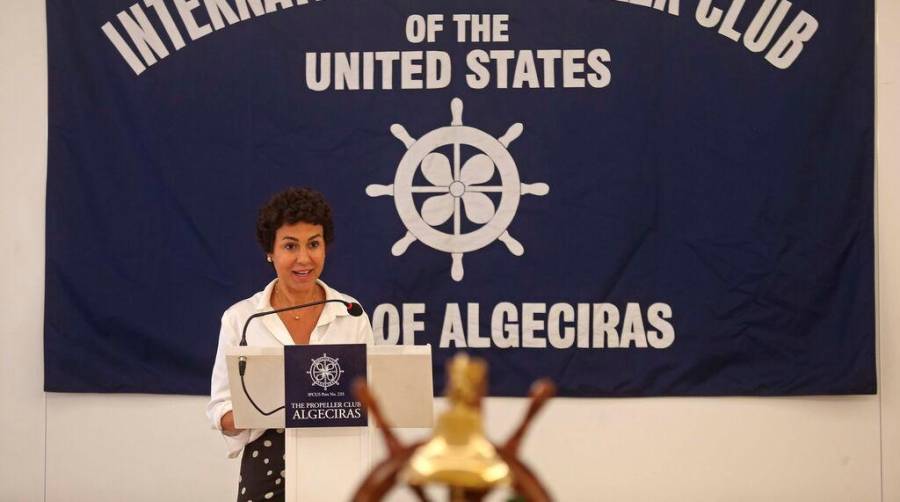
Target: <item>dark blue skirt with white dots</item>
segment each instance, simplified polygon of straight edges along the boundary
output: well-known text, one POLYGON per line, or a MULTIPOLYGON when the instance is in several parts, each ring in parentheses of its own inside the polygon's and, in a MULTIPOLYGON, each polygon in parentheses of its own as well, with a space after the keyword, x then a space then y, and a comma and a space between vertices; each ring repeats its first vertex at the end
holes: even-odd
POLYGON ((283 502, 285 498, 285 480, 284 476, 285 462, 284 458, 285 450, 284 429, 270 429, 257 439, 245 446, 242 457, 237 502, 283 502))

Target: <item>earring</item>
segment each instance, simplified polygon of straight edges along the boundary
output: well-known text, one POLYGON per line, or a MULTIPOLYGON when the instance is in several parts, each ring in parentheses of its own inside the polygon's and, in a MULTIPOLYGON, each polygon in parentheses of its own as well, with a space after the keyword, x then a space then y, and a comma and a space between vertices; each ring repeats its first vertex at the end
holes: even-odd
POLYGON ((272 263, 272 261, 273 261, 271 256, 269 254, 266 259, 267 259, 267 262, 272 263))

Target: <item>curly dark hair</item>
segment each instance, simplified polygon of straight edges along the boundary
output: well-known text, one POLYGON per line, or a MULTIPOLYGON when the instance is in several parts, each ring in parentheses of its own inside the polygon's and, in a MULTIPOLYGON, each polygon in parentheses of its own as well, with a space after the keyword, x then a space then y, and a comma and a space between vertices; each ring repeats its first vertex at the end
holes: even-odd
POLYGON ((323 226, 323 237, 326 245, 332 243, 334 236, 334 229, 331 209, 322 194, 309 188, 292 187, 274 195, 259 211, 256 231, 257 239, 266 254, 272 253, 277 229, 286 224, 292 225, 301 222, 323 226))

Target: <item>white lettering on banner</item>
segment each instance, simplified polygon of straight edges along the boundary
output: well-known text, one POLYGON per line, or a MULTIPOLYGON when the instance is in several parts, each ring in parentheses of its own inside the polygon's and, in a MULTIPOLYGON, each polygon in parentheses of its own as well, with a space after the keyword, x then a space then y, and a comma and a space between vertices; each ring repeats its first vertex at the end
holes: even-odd
POLYGON ((445 52, 434 52, 433 58, 426 58, 426 87, 429 89, 438 89, 448 87, 451 81, 451 63, 449 55, 445 52))
POLYGON ((522 343, 522 347, 529 348, 546 348, 546 340, 539 336, 545 329, 545 323, 537 316, 545 312, 545 304, 541 303, 524 303, 522 306, 522 320, 521 325, 522 343))
POLYGON ((401 89, 423 89, 422 79, 415 77, 422 73, 422 67, 420 63, 422 56, 422 51, 403 51, 401 54, 401 62, 400 66, 401 72, 401 89))
POLYGON ((393 78, 392 74, 393 62, 399 60, 400 56, 399 51, 389 51, 385 52, 378 52, 374 54, 374 60, 379 62, 381 64, 382 80, 382 89, 391 89, 393 78))
POLYGON ((143 10, 136 4, 131 7, 133 18, 125 11, 120 12, 117 17, 142 56, 147 66, 155 64, 157 60, 153 53, 161 59, 166 57, 169 53, 162 40, 150 22, 143 10))
POLYGON ((443 27, 442 22, 444 16, 438 15, 431 15, 425 16, 417 15, 413 15, 408 17, 406 25, 406 36, 409 41, 413 43, 420 43, 424 41, 431 42, 436 42, 436 32, 442 31, 443 27))
POLYGON ((490 337, 484 336, 479 336, 479 318, 479 303, 468 303, 467 332, 467 343, 469 348, 490 348, 490 337))
POLYGON ((647 312, 648 322, 659 332, 651 330, 647 332, 648 341, 651 346, 658 349, 665 349, 673 344, 675 336, 673 325, 666 320, 672 318, 672 310, 669 305, 662 303, 656 303, 651 305, 647 312))
POLYGON ((306 85, 312 91, 339 90, 390 90, 395 88, 407 90, 414 89, 436 89, 448 87, 451 79, 451 63, 449 54, 442 51, 387 51, 383 52, 366 52, 306 53, 306 85), (382 77, 379 85, 375 86, 375 73, 380 73, 382 77), (359 85, 361 74, 363 85, 359 85), (400 82, 395 82, 395 78, 399 78, 400 82))
POLYGON ((465 333, 458 304, 452 303, 446 306, 443 326, 441 331, 441 335, 439 345, 442 348, 450 347, 451 343, 457 347, 466 347, 465 333))
POLYGON ((464 330, 460 309, 458 303, 450 303, 446 306, 439 344, 441 348, 453 346, 458 347, 481 348, 489 348, 491 344, 491 338, 479 335, 479 303, 467 303, 467 321, 466 326, 464 330))
MULTIPOLYGON (((194 11, 200 9, 200 0, 169 0, 175 7, 184 29, 192 41, 203 37, 211 32, 250 18, 259 16, 294 6, 291 0, 202 0, 206 15, 212 25, 198 23, 194 11)), ((140 75, 148 67, 169 55, 168 49, 159 35, 156 27, 138 2, 115 15, 143 60, 139 58, 111 22, 104 23, 100 28, 136 75, 140 75)), ((177 25, 164 0, 144 0, 144 5, 152 10, 156 15, 155 21, 161 24, 173 48, 177 51, 186 45, 177 25)), ((296 5, 305 5, 309 0, 298 0, 296 5)))
POLYGON ((518 318, 517 310, 514 304, 508 302, 504 302, 497 305, 494 309, 491 319, 491 338, 494 345, 499 348, 511 348, 519 346, 518 339, 518 331, 516 322, 518 318))
POLYGON ((577 308, 576 335, 577 345, 578 348, 589 348, 591 345, 590 335, 591 337, 590 313, 591 305, 587 303, 578 303, 577 308))
POLYGON ((562 88, 585 88, 585 78, 592 88, 602 88, 608 86, 611 80, 611 73, 607 65, 611 60, 610 53, 605 49, 593 49, 586 56, 584 49, 557 49, 536 51, 537 57, 541 62, 543 81, 539 76, 535 59, 535 51, 525 49, 516 51, 510 50, 494 50, 488 51, 477 49, 467 53, 466 61, 469 72, 465 75, 468 86, 474 89, 484 89, 494 82, 493 87, 500 89, 509 88, 509 67, 513 65, 512 88, 556 88, 557 67, 562 77, 562 88), (591 70, 585 70, 585 62, 591 70))
POLYGON ((169 38, 176 50, 182 49, 185 45, 184 40, 179 31, 171 14, 165 4, 163 0, 145 0, 145 5, 154 9, 155 13, 160 19, 169 38))
MULTIPOLYGON (((136 75, 140 75, 147 68, 144 64, 137 56, 111 23, 107 22, 100 28, 136 75)), ((152 59, 155 63, 155 58, 152 59)))
POLYGON ((594 304, 593 329, 593 347, 602 348, 606 347, 611 348, 620 348, 619 335, 616 329, 620 320, 619 310, 616 306, 608 303, 602 303, 598 304, 594 304))
MULTIPOLYGON (((612 57, 607 49, 472 49, 465 54, 466 82, 471 89, 555 88, 560 73, 562 88, 606 88, 613 78, 609 66, 612 57)), ((449 53, 441 51, 396 51, 305 53, 307 87, 312 91, 338 90, 444 89, 451 84, 452 64, 449 53), (382 75, 380 86, 375 84, 376 71, 382 75)), ((726 9, 723 0, 698 0, 694 18, 701 27, 717 29, 718 33, 736 42, 742 40, 745 48, 754 53, 766 52, 765 59, 778 69, 789 69, 818 29, 819 23, 811 14, 801 10, 776 39, 776 35, 793 5, 789 0, 764 0, 748 23, 741 16, 746 0, 731 0, 726 9), (746 25, 743 33, 736 27, 746 25)), ((180 30, 164 2, 174 3, 184 29, 193 41, 244 20, 293 7, 310 4, 309 0, 219 0, 162 0, 144 0, 144 4, 156 14, 156 22, 161 23, 172 47, 177 50, 185 46, 180 30), (210 23, 198 22, 196 15, 202 4, 210 23)), ((169 51, 157 28, 138 2, 116 15, 134 47, 129 45, 111 22, 104 23, 100 28, 132 70, 139 75, 149 66, 168 56, 169 51)), ((510 42, 509 14, 458 14, 448 15, 455 26, 455 42, 461 44, 493 44, 510 42)), ((441 14, 414 14, 407 17, 404 29, 405 40, 410 44, 436 43, 444 33, 445 16, 441 14)), ((619 3, 645 7, 679 17, 680 5, 678 0, 612 0, 619 3)))
MULTIPOLYGON (((306 53, 306 85, 312 91, 339 90, 443 89, 451 85, 452 63, 449 54, 443 51, 386 51, 382 52, 322 53, 306 53), (383 78, 378 86, 374 85, 374 76, 378 72, 383 78), (365 85, 359 86, 360 74, 365 85), (400 82, 394 82, 398 73, 400 82)), ((515 88, 556 88, 556 67, 563 76, 562 88, 583 88, 587 86, 601 89, 611 83, 611 71, 607 65, 612 59, 607 49, 595 49, 586 54, 583 49, 559 50, 538 50, 536 58, 533 50, 496 50, 486 51, 477 49, 468 53, 466 60, 469 71, 466 75, 466 82, 472 89, 483 89, 492 84, 498 89, 515 88), (538 71, 536 59, 540 60, 542 72, 538 71), (512 66, 512 81, 510 86, 510 66, 512 66)))
POLYGON ((192 11, 200 6, 199 0, 174 0, 176 8, 186 28, 191 39, 196 40, 212 32, 212 28, 208 24, 198 25, 192 11))
POLYGON ((415 345, 415 336, 416 332, 424 331, 424 322, 415 318, 416 316, 425 313, 425 303, 403 303, 403 345, 415 345))
POLYGON ((767 54, 765 59, 780 69, 787 69, 797 58, 803 49, 804 43, 810 40, 818 28, 818 21, 806 12, 801 12, 792 22, 783 34, 775 43, 767 54))
MULTIPOLYGON (((440 327, 438 347, 480 349, 492 348, 567 349, 666 349, 672 346, 676 337, 671 306, 660 301, 645 308, 638 302, 628 302, 623 309, 612 303, 573 303, 559 302, 552 304, 533 302, 523 303, 519 306, 509 302, 501 302, 495 305, 490 314, 490 337, 480 335, 480 304, 472 302, 466 305, 465 320, 459 303, 446 303, 440 327)), ((398 306, 386 302, 377 306, 373 312, 372 320, 376 343, 391 345, 413 345, 417 342, 413 333, 429 333, 423 320, 426 309, 426 303, 411 303, 398 306), (402 324, 404 337, 399 336, 402 324)))
MULTIPOLYGON (((743 45, 749 50, 756 53, 762 52, 768 47, 792 6, 790 0, 765 0, 758 8, 743 35, 735 27, 745 6, 745 0, 732 0, 726 11, 713 5, 715 0, 699 0, 695 14, 696 21, 701 27, 710 28, 718 27, 718 33, 736 42, 743 38, 743 45)), ((803 50, 805 43, 809 41, 818 29, 818 21, 806 11, 800 11, 771 47, 765 57, 767 61, 777 68, 784 70, 791 66, 803 50)))
POLYGON ((457 25, 457 43, 472 42, 509 42, 507 31, 508 27, 509 14, 498 14, 494 15, 488 14, 455 14, 452 18, 457 25))
POLYGON ((571 347, 575 341, 575 328, 568 326, 564 326, 563 323, 569 324, 575 320, 575 310, 571 305, 564 303, 557 303, 552 305, 548 313, 547 320, 547 337, 550 344, 553 348, 560 349, 565 349, 571 347))
POLYGON ((335 53, 335 80, 334 85, 336 90, 348 89, 353 90, 359 89, 359 53, 353 53, 349 54, 343 53, 335 53))
POLYGON ((629 348, 632 344, 636 347, 641 348, 647 348, 648 345, 641 315, 640 306, 636 303, 628 303, 626 307, 626 311, 623 323, 620 344, 620 348, 629 348))
POLYGON ((400 339, 400 315, 398 310, 393 304, 385 303, 377 306, 373 312, 371 320, 375 337, 376 344, 397 345, 400 339))
POLYGON ((610 82, 612 77, 610 69, 603 63, 609 63, 611 59, 610 53, 605 49, 595 49, 588 53, 587 60, 588 65, 593 71, 586 74, 587 80, 591 87, 598 88, 606 87, 610 82))

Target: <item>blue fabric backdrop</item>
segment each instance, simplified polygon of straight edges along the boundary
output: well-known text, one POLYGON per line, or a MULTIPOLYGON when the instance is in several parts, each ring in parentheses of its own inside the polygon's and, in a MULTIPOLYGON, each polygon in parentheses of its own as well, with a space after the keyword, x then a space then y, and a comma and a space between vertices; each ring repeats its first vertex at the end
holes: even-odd
POLYGON ((550 376, 567 396, 844 394, 875 392, 873 275, 873 2, 840 0, 628 2, 611 0, 517 1, 324 1, 298 5, 290 0, 225 0, 211 1, 47 0, 50 92, 44 387, 49 391, 206 394, 222 310, 263 287, 274 276, 253 236, 257 208, 273 193, 289 185, 312 186, 323 192, 334 207, 337 240, 329 248, 324 281, 358 298, 376 325, 376 337, 388 343, 433 344, 436 391, 443 388, 443 362, 459 349, 486 358, 491 366, 491 393, 522 396, 535 378, 550 376), (460 14, 492 14, 485 31, 461 30, 460 14), (327 89, 314 90, 330 74, 327 89))

